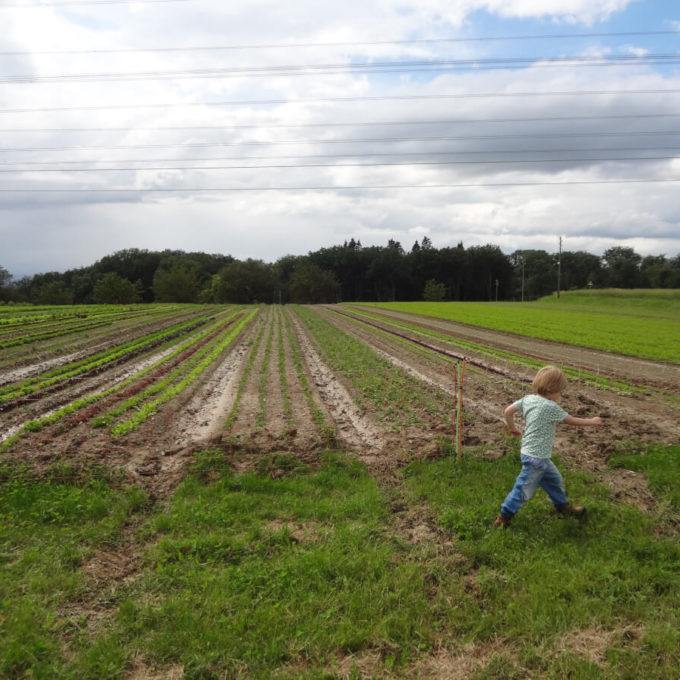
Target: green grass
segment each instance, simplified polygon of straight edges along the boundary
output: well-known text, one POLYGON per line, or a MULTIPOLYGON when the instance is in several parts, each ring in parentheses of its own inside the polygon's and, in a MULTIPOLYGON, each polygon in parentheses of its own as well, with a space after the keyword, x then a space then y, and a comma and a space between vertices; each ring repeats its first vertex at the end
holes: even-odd
MULTIPOLYGON (((499 635, 514 650, 516 675, 506 666, 505 675, 479 677, 676 678, 680 673, 680 547, 675 537, 656 536, 654 520, 630 505, 613 505, 609 490, 583 473, 566 473, 565 479, 568 495, 589 507, 589 522, 582 524, 573 519, 559 519, 545 497, 541 492, 519 512, 509 530, 490 530, 489 526, 520 469, 515 455, 493 460, 468 456, 459 467, 450 459, 432 463, 411 463, 406 481, 412 495, 427 501, 437 515, 441 524, 458 538, 458 547, 469 563, 478 588, 476 602, 459 602, 454 618, 460 634, 472 639, 488 639, 499 635), (578 630, 609 631, 610 642, 601 665, 589 663, 577 654, 558 656, 548 651, 561 639, 578 630), (631 630, 640 631, 631 637, 631 630)), ((674 475, 679 470, 677 455, 673 461, 674 475)))
POLYGON ((421 302, 369 304, 369 306, 417 314, 532 337, 658 360, 665 360, 680 363, 680 303, 675 295, 626 296, 599 291, 590 295, 565 294, 559 299, 551 298, 531 303, 471 303, 447 302, 443 303, 421 302))
MULTIPOLYGON (((90 482, 68 483, 62 481, 32 482, 14 478, 0 486, 0 673, 1 678, 102 678, 81 652, 89 646, 81 636, 87 625, 82 617, 65 613, 86 594, 86 580, 80 568, 99 546, 118 543, 124 523, 146 503, 146 495, 135 487, 115 491, 105 479, 90 482), (64 653, 64 639, 70 639, 72 652, 70 661, 64 653)), ((115 656, 121 656, 123 650, 115 650, 115 656)))
MULTIPOLYGON (((128 678, 133 668, 160 677, 182 668, 184 678, 293 678, 312 679, 420 677, 417 663, 437 654, 466 655, 478 663, 466 676, 472 679, 675 679, 680 676, 680 548, 675 531, 632 506, 615 502, 610 489, 584 472, 564 471, 569 497, 589 507, 589 523, 556 517, 541 490, 518 514, 509 530, 495 530, 490 526, 518 471, 517 452, 492 461, 483 451, 467 451, 460 466, 451 458, 411 463, 398 487, 381 489, 358 462, 340 452, 320 452, 316 464, 303 463, 288 453, 262 457, 255 471, 236 475, 229 470, 229 455, 215 449, 196 453, 191 471, 168 502, 151 509, 142 491, 93 474, 68 483, 10 478, 0 488, 0 635, 0 678, 99 679, 128 678), (139 570, 123 581, 88 586, 82 569, 100 548, 136 551, 139 570), (430 532, 418 541, 409 539, 409 527, 426 522, 425 509, 447 533, 430 532), (592 655, 583 650, 579 639, 591 645, 592 655), (370 672, 360 664, 372 657, 370 672)), ((664 469, 673 480, 680 472, 678 446, 638 453, 655 494, 654 471, 664 469)), ((615 466, 630 462, 613 457, 615 466)))
MULTIPOLYGON (((144 580, 136 601, 155 593, 157 602, 142 607, 130 600, 124 626, 137 626, 151 658, 157 663, 190 666, 197 677, 236 677, 240 669, 250 678, 269 678, 277 668, 301 664, 317 668, 332 664, 333 655, 349 655, 374 644, 393 650, 393 664, 413 658, 434 632, 423 573, 416 563, 401 559, 404 550, 388 538, 389 518, 383 496, 358 462, 328 453, 318 471, 298 471, 276 481, 253 473, 235 478, 228 473, 208 487, 196 477, 188 478, 178 491, 169 512, 154 518, 148 526, 157 542, 149 557, 152 572, 144 580)), ((285 457, 280 462, 286 471, 285 457)))

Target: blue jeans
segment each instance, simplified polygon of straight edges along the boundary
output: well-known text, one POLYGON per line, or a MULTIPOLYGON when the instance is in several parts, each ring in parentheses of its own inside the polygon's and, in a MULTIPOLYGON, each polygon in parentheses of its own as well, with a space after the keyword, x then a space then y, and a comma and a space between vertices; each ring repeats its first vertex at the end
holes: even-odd
POLYGON ((562 476, 557 468, 550 459, 542 459, 521 455, 522 468, 511 491, 507 496, 501 507, 501 513, 506 519, 510 519, 522 506, 526 502, 531 499, 539 485, 546 491, 553 505, 559 507, 564 505, 568 502, 564 488, 562 476))

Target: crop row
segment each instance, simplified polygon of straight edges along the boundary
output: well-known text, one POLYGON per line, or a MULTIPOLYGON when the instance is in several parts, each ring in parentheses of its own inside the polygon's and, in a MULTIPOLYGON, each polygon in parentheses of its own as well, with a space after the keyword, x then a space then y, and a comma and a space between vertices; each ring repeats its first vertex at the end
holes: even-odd
POLYGON ((258 414, 255 421, 255 431, 262 431, 264 428, 267 409, 268 383, 268 371, 271 358, 275 326, 271 321, 268 325, 269 330, 264 349, 264 355, 259 374, 257 383, 258 389, 258 397, 259 407, 258 414))
POLYGON ((37 377, 27 379, 18 384, 11 384, 0 388, 0 410, 8 410, 24 403, 32 396, 38 398, 48 392, 60 389, 64 386, 107 369, 112 366, 130 359, 205 324, 212 318, 211 314, 204 315, 176 324, 140 338, 130 341, 77 361, 54 368, 37 377))
POLYGON ((278 337, 278 362, 280 382, 283 398, 283 405, 284 417, 288 428, 293 427, 294 423, 290 398, 288 380, 286 374, 286 353, 285 351, 286 341, 290 342, 290 337, 284 333, 281 308, 276 308, 276 318, 278 337))
MULTIPOLYGON (((46 338, 53 337, 61 331, 65 334, 73 332, 75 328, 86 328, 88 324, 106 325, 115 323, 122 320, 131 320, 137 318, 147 319, 154 315, 168 316, 172 310, 159 307, 149 307, 138 306, 130 308, 121 308, 115 309, 107 308, 97 309, 56 317, 50 316, 46 318, 38 317, 34 319, 26 319, 21 322, 8 323, 0 326, 0 339, 2 343, 6 343, 10 340, 16 340, 15 344, 26 344, 46 338)), ((6 323, 12 319, 5 319, 6 323)))
MULTIPOLYGON (((129 399, 121 413, 138 404, 145 398, 153 395, 166 387, 180 375, 185 375, 198 360, 182 368, 186 361, 207 343, 211 343, 209 351, 214 351, 214 338, 220 336, 219 351, 223 351, 252 315, 247 316, 234 330, 230 328, 242 313, 234 310, 228 318, 215 321, 200 333, 187 340, 149 366, 106 390, 76 400, 50 414, 38 419, 27 422, 17 433, 6 439, 0 445, 0 450, 6 450, 12 447, 16 441, 28 433, 36 431, 60 421, 64 427, 91 419, 103 410, 113 397, 116 401, 129 399), (158 379, 172 370, 172 380, 162 382, 161 387, 153 392, 146 391, 149 385, 157 385, 158 379), (132 396, 140 393, 142 397, 131 402, 132 396), (229 341, 224 342, 227 335, 229 341)), ((95 419, 92 424, 101 427, 102 423, 95 419)), ((205 357, 205 351, 198 359, 205 357)), ((184 383, 183 388, 189 383, 184 383)))
POLYGON ((110 431, 113 437, 119 437, 133 430, 140 424, 146 421, 151 415, 155 414, 158 407, 162 404, 177 396, 193 383, 230 345, 257 312, 252 311, 231 328, 227 329, 216 342, 211 343, 207 348, 196 353, 192 360, 181 364, 179 368, 169 376, 162 388, 154 391, 158 396, 143 403, 132 417, 119 424, 112 426, 110 431), (174 383, 178 378, 179 382, 174 383))
MULTIPOLYGON (((405 330, 415 335, 435 340, 453 348, 504 361, 514 365, 535 369, 539 368, 546 362, 532 357, 456 337, 421 326, 416 322, 410 322, 385 317, 362 308, 362 312, 354 309, 352 313, 358 317, 363 317, 367 326, 372 332, 385 334, 386 331, 371 326, 372 321, 378 322, 381 326, 396 329, 405 330)), ((602 374, 593 373, 577 367, 563 366, 562 368, 569 379, 624 395, 636 394, 649 396, 653 399, 677 408, 680 404, 679 398, 670 391, 646 385, 638 385, 602 374)), ((360 319, 353 318, 354 323, 361 323, 360 319)))
POLYGON ((31 306, 0 306, 0 326, 22 324, 37 321, 65 319, 87 314, 117 311, 128 308, 120 305, 102 305, 56 306, 31 306))
MULTIPOLYGON (((261 316, 261 325, 254 336, 248 355, 245 359, 235 398, 225 424, 225 430, 235 437, 240 437, 241 428, 248 428, 249 434, 256 436, 266 434, 269 439, 292 441, 297 434, 300 423, 295 420, 305 411, 315 425, 317 433, 329 445, 338 440, 336 428, 328 423, 324 414, 315 401, 303 361, 298 339, 294 330, 289 307, 272 306, 261 316), (249 405, 253 412, 243 413, 243 397, 247 392, 253 401, 249 405), (291 398, 294 392, 296 401, 291 398)), ((305 430, 302 436, 307 437, 311 431, 305 430)))
POLYGON ((122 336, 128 339, 147 334, 151 326, 157 329, 186 320, 205 312, 206 308, 199 309, 176 305, 156 305, 144 306, 140 305, 130 309, 118 310, 102 309, 101 314, 89 313, 87 320, 65 317, 31 325, 5 329, 6 334, 0 340, 13 345, 4 348, 1 353, 0 370, 12 370, 28 360, 37 360, 51 356, 56 357, 62 352, 87 351, 87 347, 97 343, 110 344, 116 336, 122 336), (82 325, 76 332, 71 332, 75 323, 82 325), (65 324, 66 332, 60 330, 65 324))
POLYGON ((262 324, 252 345, 250 353, 244 367, 239 384, 236 395, 229 414, 226 420, 225 429, 230 432, 238 418, 242 400, 248 379, 253 368, 255 361, 264 333, 266 326, 262 324))
MULTIPOLYGON (((147 398, 161 391, 175 380, 178 375, 183 375, 193 363, 192 359, 206 346, 216 342, 217 338, 240 316, 241 312, 233 312, 230 316, 213 323, 203 330, 178 346, 171 353, 155 362, 149 371, 141 371, 136 374, 135 379, 125 390, 117 394, 116 401, 121 402, 117 407, 111 407, 102 415, 92 421, 92 427, 97 428, 112 425, 116 417, 137 406, 147 398)), ((102 412, 104 406, 100 403, 91 408, 78 420, 87 420, 92 416, 102 412)))
POLYGON ((151 315, 159 315, 167 316, 170 310, 161 308, 147 308, 139 306, 128 308, 111 308, 107 307, 55 317, 28 319, 21 323, 14 323, 0 326, 0 350, 44 341, 63 336, 78 334, 94 329, 113 325, 120 321, 132 319, 139 317, 146 319, 151 315))
POLYGON ((327 435, 329 440, 334 439, 336 434, 327 423, 323 413, 318 407, 314 401, 310 386, 305 373, 300 352, 298 348, 289 314, 285 314, 285 318, 286 334, 291 350, 296 373, 313 419, 318 428, 327 435))
POLYGON ((429 385, 425 385, 372 350, 367 344, 352 337, 315 311, 305 307, 295 307, 294 311, 314 338, 331 367, 348 378, 355 390, 355 401, 361 408, 373 410, 386 426, 394 430, 415 425, 426 425, 434 419, 440 422, 453 424, 454 401, 449 395, 429 385))
POLYGON ((55 327, 51 325, 46 329, 30 334, 23 334, 18 337, 12 337, 8 339, 0 341, 0 349, 6 349, 17 346, 50 339, 56 337, 78 333, 112 324, 115 319, 109 318, 96 318, 85 322, 81 321, 70 324, 60 324, 55 327))

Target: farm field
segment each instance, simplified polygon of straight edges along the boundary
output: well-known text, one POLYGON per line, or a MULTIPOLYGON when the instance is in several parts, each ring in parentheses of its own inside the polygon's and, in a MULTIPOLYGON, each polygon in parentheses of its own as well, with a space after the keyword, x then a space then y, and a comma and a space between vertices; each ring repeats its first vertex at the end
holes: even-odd
POLYGON ((554 296, 531 303, 373 303, 369 305, 377 307, 427 316, 490 329, 633 356, 680 363, 680 296, 676 290, 645 291, 606 290, 602 291, 578 291, 563 293, 559 299, 554 296))
MULTIPOLYGON (((680 504, 675 487, 680 469, 680 363, 671 338, 656 358, 520 336, 504 325, 503 307, 481 306, 491 316, 499 309, 498 329, 475 327, 474 315, 452 321, 432 308, 357 305, 256 307, 154 305, 150 306, 0 309, 0 593, 1 677, 90 678, 634 678, 679 676, 680 504), (586 430, 559 428, 555 448, 570 492, 590 507, 588 524, 556 519, 539 493, 505 533, 490 527, 517 472, 518 442, 502 433, 502 408, 525 393, 535 370, 546 362, 562 364, 571 382, 562 404, 574 416, 602 415, 605 427, 586 430), (465 359, 459 461, 456 456, 457 382, 465 359)), ((528 307, 547 328, 564 312, 546 303, 528 307)), ((672 309, 659 303, 656 321, 677 325, 672 309)), ((653 317, 653 305, 643 305, 639 316, 653 317)))

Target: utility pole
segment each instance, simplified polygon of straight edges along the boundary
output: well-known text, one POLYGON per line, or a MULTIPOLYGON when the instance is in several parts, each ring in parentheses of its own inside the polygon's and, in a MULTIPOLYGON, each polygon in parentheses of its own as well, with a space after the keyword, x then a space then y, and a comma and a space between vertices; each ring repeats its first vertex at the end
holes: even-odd
POLYGON ((521 289, 521 302, 524 302, 524 294, 525 272, 525 260, 523 256, 522 257, 522 268, 521 289))
POLYGON ((557 297, 560 298, 561 276, 561 265, 562 243, 562 238, 560 235, 559 240, 559 251, 558 260, 557 289, 557 297))

